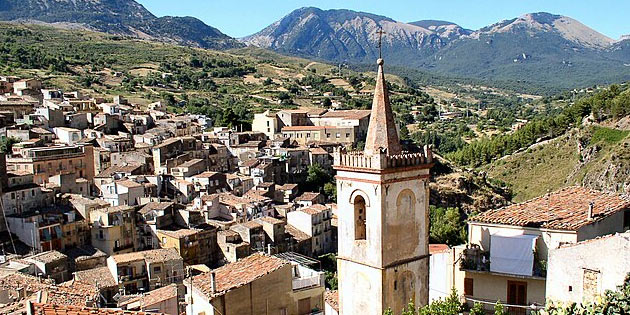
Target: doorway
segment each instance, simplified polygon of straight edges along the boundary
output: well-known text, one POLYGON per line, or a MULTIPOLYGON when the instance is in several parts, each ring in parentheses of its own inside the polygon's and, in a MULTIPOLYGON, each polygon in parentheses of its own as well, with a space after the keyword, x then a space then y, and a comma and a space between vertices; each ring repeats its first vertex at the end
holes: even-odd
MULTIPOLYGON (((508 281, 507 292, 507 303, 513 305, 527 305, 527 282, 515 281, 508 281)), ((526 308, 509 307, 509 314, 526 315, 526 308)))

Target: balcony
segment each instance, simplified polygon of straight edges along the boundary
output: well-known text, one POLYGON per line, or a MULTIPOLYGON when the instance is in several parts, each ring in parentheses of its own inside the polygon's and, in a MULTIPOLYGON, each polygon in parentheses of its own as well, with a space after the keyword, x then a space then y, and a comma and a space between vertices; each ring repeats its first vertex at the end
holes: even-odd
POLYGON ((292 283, 293 290, 299 290, 312 287, 323 286, 322 281, 322 276, 318 275, 313 276, 296 278, 293 278, 292 283))
POLYGON ((299 290, 317 287, 325 287, 325 274, 322 272, 316 271, 306 267, 295 265, 293 268, 293 275, 292 284, 293 290, 299 290))
POLYGON ((545 260, 541 260, 536 253, 534 253, 533 266, 531 274, 519 273, 512 273, 501 271, 497 271, 493 268, 491 268, 492 264, 490 251, 484 251, 476 245, 474 245, 470 248, 466 248, 461 254, 460 259, 460 270, 476 272, 485 272, 499 275, 502 274, 519 277, 523 277, 546 278, 547 264, 545 260))

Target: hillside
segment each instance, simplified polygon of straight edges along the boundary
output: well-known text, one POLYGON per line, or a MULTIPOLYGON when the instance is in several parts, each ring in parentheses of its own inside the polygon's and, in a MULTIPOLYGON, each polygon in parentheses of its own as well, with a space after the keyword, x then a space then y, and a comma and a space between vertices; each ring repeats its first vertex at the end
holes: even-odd
POLYGON ((2 0, 0 4, 0 21, 35 22, 43 22, 64 27, 72 26, 120 35, 144 38, 204 48, 223 49, 243 46, 217 29, 207 25, 198 19, 191 17, 156 17, 140 4, 132 0, 2 0))
POLYGON ((600 190, 622 193, 630 193, 630 131, 601 127, 589 127, 581 130, 576 129, 554 140, 535 145, 525 151, 504 158, 495 162, 484 168, 490 177, 501 180, 510 186, 514 194, 514 202, 521 202, 570 185, 582 185, 600 190))
POLYGON ((383 37, 383 52, 390 64, 429 72, 442 75, 502 82, 507 85, 531 86, 537 88, 542 86, 560 89, 568 89, 599 84, 608 84, 630 80, 630 56, 627 41, 616 42, 579 22, 568 17, 546 13, 534 13, 496 23, 476 31, 467 30, 451 22, 428 20, 409 23, 398 22, 383 16, 345 10, 322 10, 315 8, 303 8, 294 11, 260 32, 242 39, 246 44, 271 49, 284 53, 334 62, 371 64, 378 55, 378 31, 381 27, 386 33, 383 37))

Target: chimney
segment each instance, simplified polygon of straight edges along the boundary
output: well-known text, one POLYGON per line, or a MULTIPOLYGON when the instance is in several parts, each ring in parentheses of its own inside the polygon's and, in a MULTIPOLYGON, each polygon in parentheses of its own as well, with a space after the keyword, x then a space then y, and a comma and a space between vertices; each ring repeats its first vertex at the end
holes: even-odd
POLYGON ((216 275, 214 271, 212 271, 210 277, 211 275, 211 292, 214 293, 216 292, 216 275))
POLYGON ((593 220, 593 216, 594 202, 590 202, 589 205, 587 216, 588 221, 593 220))

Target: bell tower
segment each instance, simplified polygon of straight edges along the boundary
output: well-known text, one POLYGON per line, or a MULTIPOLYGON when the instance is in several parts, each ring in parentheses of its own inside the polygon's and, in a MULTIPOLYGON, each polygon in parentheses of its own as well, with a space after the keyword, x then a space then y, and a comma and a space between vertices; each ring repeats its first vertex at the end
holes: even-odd
POLYGON ((336 170, 339 232, 338 245, 339 251, 337 261, 338 266, 340 314, 382 315, 389 307, 397 314, 412 300, 418 307, 428 303, 429 265, 429 224, 429 193, 428 182, 433 160, 431 150, 425 146, 424 152, 416 153, 404 152, 401 147, 390 103, 383 70, 384 61, 379 58, 375 90, 369 127, 364 151, 336 151, 334 166, 336 170))

